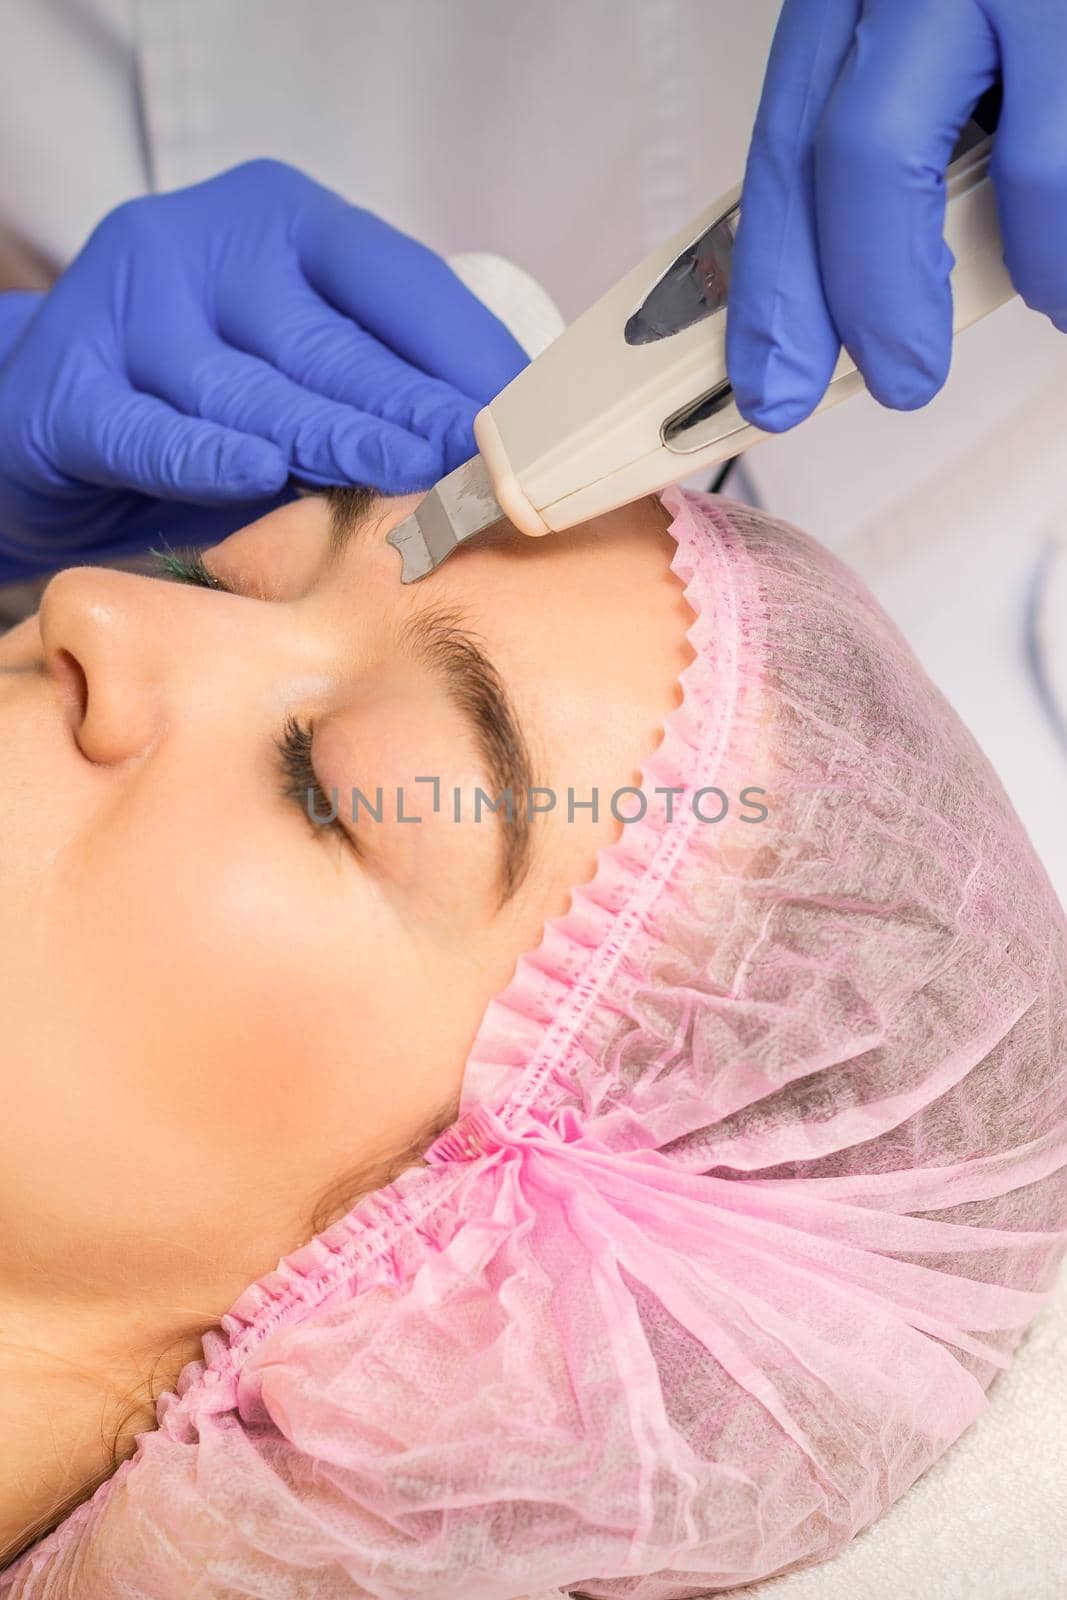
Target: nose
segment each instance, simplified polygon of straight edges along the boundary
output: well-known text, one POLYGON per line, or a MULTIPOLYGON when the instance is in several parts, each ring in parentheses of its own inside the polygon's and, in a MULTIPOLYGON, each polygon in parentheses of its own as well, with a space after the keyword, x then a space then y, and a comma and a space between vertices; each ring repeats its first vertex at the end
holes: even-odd
POLYGON ((164 595, 174 601, 174 586, 123 571, 76 566, 57 573, 45 587, 40 601, 39 622, 46 673, 55 684, 77 742, 86 758, 102 764, 119 763, 150 750, 167 724, 169 678, 181 651, 181 606, 159 604, 164 595))

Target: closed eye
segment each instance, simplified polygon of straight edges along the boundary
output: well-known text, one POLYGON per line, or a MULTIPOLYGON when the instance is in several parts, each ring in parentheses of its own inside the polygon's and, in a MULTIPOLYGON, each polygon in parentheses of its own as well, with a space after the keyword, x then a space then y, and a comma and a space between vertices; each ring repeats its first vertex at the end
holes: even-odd
POLYGON ((289 714, 286 719, 283 733, 274 740, 282 774, 282 796, 297 805, 312 828, 320 834, 324 831, 337 831, 358 856, 359 848, 351 833, 340 823, 338 813, 338 791, 334 787, 327 798, 316 775, 311 758, 314 726, 289 714))

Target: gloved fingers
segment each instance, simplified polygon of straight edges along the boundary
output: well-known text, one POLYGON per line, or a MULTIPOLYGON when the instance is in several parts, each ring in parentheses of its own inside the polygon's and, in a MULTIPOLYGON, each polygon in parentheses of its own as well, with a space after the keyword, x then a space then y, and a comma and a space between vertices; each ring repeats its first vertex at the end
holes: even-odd
POLYGON ((840 341, 826 304, 820 276, 814 209, 812 148, 819 117, 851 43, 861 0, 785 0, 772 45, 744 175, 740 222, 734 251, 726 330, 727 369, 739 409, 749 421, 770 432, 786 430, 805 418, 821 400, 839 353, 840 341))
MULTIPOLYGON (((189 547, 204 548, 222 541, 231 534, 297 498, 296 488, 288 485, 272 497, 222 506, 191 506, 177 502, 144 501, 130 505, 122 517, 120 534, 110 543, 99 541, 100 557, 169 547, 178 550, 189 547)), ((99 544, 94 540, 94 559, 99 544)))
POLYGON ((6 581, 33 577, 75 554, 96 561, 140 554, 151 549, 201 548, 215 543, 295 499, 296 491, 290 484, 271 497, 213 506, 191 505, 184 501, 166 501, 133 493, 115 493, 112 489, 88 490, 83 482, 73 488, 68 499, 78 512, 66 525, 54 525, 37 530, 29 548, 35 547, 33 555, 21 559, 4 550, 1 562, 6 581))
POLYGON ((426 376, 324 301, 295 269, 280 267, 240 290, 236 284, 220 290, 218 305, 219 331, 234 346, 258 357, 308 393, 324 397, 371 421, 378 419, 387 453, 380 470, 393 473, 387 481, 376 481, 375 486, 397 493, 425 487, 475 453, 472 424, 479 405, 446 383, 426 376))
POLYGON ((322 203, 302 212, 296 238, 300 266, 307 280, 329 305, 367 330, 378 341, 417 370, 443 382, 481 406, 486 404, 529 363, 524 350, 505 325, 476 298, 439 255, 374 215, 328 192, 322 203))
POLYGON ((1049 316, 1057 328, 1067 333, 1067 123, 1064 116, 1064 96, 1067 83, 1067 14, 1060 4, 1037 3, 1033 0, 1014 0, 1000 9, 1003 20, 999 38, 1004 95, 990 161, 1006 263, 1014 285, 1028 306, 1049 316))
POLYGON ((286 461, 276 444, 194 417, 184 416, 156 396, 142 394, 114 375, 103 370, 92 376, 81 376, 76 404, 65 405, 57 414, 52 444, 56 469, 71 479, 104 487, 123 488, 165 500, 183 500, 210 506, 254 501, 279 493, 287 479, 286 461))
POLYGON ((819 257, 827 302, 838 333, 876 399, 894 409, 913 409, 926 404, 944 383, 950 365, 952 340, 951 253, 943 239, 945 196, 944 173, 956 139, 980 95, 997 76, 997 42, 977 0, 941 0, 935 9, 925 0, 866 0, 854 44, 823 114, 815 142, 815 191, 819 257))
POLYGON ((392 493, 398 482, 429 486, 441 475, 441 450, 421 437, 351 406, 339 404, 296 382, 264 360, 228 345, 205 327, 187 335, 179 361, 167 348, 147 347, 130 366, 134 382, 165 399, 180 412, 277 445, 290 474, 317 485, 361 483, 392 493))

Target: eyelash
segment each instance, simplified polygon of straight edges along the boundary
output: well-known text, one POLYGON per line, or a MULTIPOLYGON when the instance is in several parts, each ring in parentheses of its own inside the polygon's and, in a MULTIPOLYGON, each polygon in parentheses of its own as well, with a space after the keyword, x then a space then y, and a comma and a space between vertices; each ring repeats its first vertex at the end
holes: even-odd
POLYGON ((179 581, 232 594, 236 592, 222 580, 218 578, 206 568, 199 552, 182 553, 171 550, 158 550, 153 548, 149 552, 157 561, 164 575, 179 581))
MULTIPOLYGON (((283 732, 274 739, 282 781, 281 795, 296 805, 315 835, 336 830, 353 850, 356 844, 335 815, 328 823, 315 821, 312 815, 322 818, 334 811, 333 801, 322 790, 311 760, 314 726, 290 714, 286 719, 283 732)), ((237 592, 207 569, 199 553, 180 553, 153 549, 150 553, 156 558, 165 575, 175 580, 233 594, 237 592)))
POLYGON ((286 719, 283 733, 274 740, 283 779, 282 795, 296 804, 315 834, 336 830, 355 850, 355 843, 340 822, 339 815, 334 815, 329 823, 315 821, 314 817, 323 818, 334 811, 334 802, 324 794, 311 762, 313 724, 304 722, 290 714, 286 719))

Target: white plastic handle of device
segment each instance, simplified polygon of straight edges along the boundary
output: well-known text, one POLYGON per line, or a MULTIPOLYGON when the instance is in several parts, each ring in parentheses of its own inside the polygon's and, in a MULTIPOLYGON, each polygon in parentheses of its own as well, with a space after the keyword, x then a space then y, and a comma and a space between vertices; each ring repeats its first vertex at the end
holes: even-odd
MULTIPOLYGON (((500 506, 512 522, 530 534, 564 529, 627 503, 740 452, 771 435, 746 423, 730 398, 714 415, 666 445, 662 436, 663 422, 725 378, 725 312, 718 311, 683 331, 646 345, 627 345, 622 332, 628 319, 677 256, 739 200, 737 186, 620 280, 478 414, 474 427, 477 443, 500 506)), ((1015 294, 1006 269, 988 166, 992 139, 986 138, 959 157, 946 174, 945 238, 956 260, 952 273, 953 332, 961 331, 1015 294)), ((851 358, 843 350, 818 412, 864 387, 851 358)))

